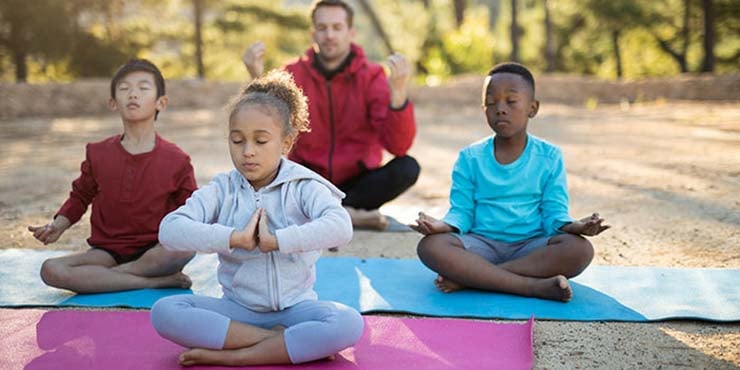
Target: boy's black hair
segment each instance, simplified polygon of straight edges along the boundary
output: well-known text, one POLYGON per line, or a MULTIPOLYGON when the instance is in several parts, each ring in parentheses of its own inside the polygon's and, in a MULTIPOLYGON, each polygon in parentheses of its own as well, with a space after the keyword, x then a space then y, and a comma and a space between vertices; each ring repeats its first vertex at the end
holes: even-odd
POLYGON ((535 88, 535 83, 534 78, 532 74, 527 67, 519 63, 513 62, 505 62, 496 65, 489 70, 488 77, 498 73, 510 73, 515 74, 520 76, 531 86, 532 90, 532 95, 534 98, 535 88))
MULTIPOLYGON (((157 98, 165 95, 165 80, 160 70, 153 63, 148 60, 135 58, 129 60, 116 71, 112 78, 110 86, 111 98, 115 100, 115 92, 116 86, 120 80, 130 73, 140 71, 151 73, 153 75, 157 92, 157 98)), ((155 120, 157 118, 159 111, 157 111, 155 115, 155 120)))
POLYGON ((353 10, 349 4, 344 1, 340 0, 315 0, 311 6, 311 10, 310 14, 312 23, 314 22, 315 18, 315 14, 318 8, 324 6, 331 6, 340 7, 344 9, 347 15, 347 23, 349 28, 352 28, 353 24, 353 10))

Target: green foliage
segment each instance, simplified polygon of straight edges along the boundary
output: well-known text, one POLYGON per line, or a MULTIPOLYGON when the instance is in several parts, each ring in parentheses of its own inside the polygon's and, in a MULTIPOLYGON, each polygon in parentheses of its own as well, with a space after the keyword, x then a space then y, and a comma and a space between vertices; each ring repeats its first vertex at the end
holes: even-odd
MULTIPOLYGON (((3 0, 0 4, 0 81, 13 81, 18 67, 15 61, 20 54, 26 62, 29 81, 69 80, 81 77, 109 77, 118 65, 133 56, 149 58, 159 66, 167 78, 191 78, 197 75, 195 57, 193 0, 3 0)), ((612 33, 617 30, 624 77, 669 76, 680 73, 680 58, 684 58, 688 71, 699 71, 703 60, 703 18, 701 1, 689 0, 689 37, 684 41, 684 0, 658 0, 647 2, 635 0, 549 0, 555 50, 555 68, 557 72, 585 74, 614 79, 616 66, 612 33)), ((370 0, 394 48, 404 54, 416 69, 420 81, 437 82, 456 74, 485 72, 492 64, 507 60, 511 49, 509 32, 511 0, 468 0, 464 23, 457 29, 454 20, 452 2, 448 0, 408 1, 370 0)), ((203 0, 202 32, 203 58, 207 78, 219 80, 244 80, 247 76, 240 57, 250 43, 260 40, 266 43, 266 68, 275 68, 302 54, 311 43, 307 0, 265 2, 257 0, 203 0)), ((716 69, 718 73, 740 73, 740 3, 736 0, 714 0, 716 23, 716 69)), ((519 0, 520 52, 522 61, 535 70, 544 70, 546 63, 543 50, 545 39, 543 0, 519 0)), ((364 47, 370 59, 383 62, 387 53, 367 17, 356 2, 350 1, 355 9, 356 41, 364 47)))

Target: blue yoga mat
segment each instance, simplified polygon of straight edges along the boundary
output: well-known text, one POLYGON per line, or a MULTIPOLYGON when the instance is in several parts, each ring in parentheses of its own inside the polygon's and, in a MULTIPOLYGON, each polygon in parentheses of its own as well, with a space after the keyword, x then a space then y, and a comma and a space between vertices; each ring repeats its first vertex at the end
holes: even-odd
MULTIPOLYGON (((364 313, 381 312, 396 312, 435 316, 488 318, 527 319, 532 315, 539 319, 578 321, 653 321, 669 319, 694 319, 723 322, 740 321, 740 269, 688 269, 644 267, 591 266, 580 276, 570 281, 575 295, 571 302, 565 303, 480 291, 464 291, 447 294, 437 291, 432 282, 436 275, 415 259, 363 259, 348 257, 324 257, 318 263, 316 289, 321 299, 338 301, 354 307, 364 313)), ((172 294, 191 293, 220 297, 221 291, 215 277, 216 255, 198 255, 184 270, 194 281, 192 290, 173 289, 153 290, 149 289, 115 293, 78 295, 45 286, 38 277, 38 270, 44 259, 65 254, 61 252, 10 249, 0 251, 0 306, 11 307, 50 306, 77 306, 149 308, 158 298, 172 294)))

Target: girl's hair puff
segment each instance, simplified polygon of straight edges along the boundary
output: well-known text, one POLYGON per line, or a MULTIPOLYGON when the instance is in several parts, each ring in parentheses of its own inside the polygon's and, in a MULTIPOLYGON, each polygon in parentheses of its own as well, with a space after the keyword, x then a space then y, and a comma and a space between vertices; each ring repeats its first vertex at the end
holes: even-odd
POLYGON ((238 112, 248 106, 256 106, 265 110, 269 114, 277 114, 285 134, 292 135, 310 131, 308 116, 308 110, 307 99, 300 88, 295 84, 291 75, 286 71, 273 70, 266 75, 253 80, 234 99, 229 106, 229 122, 231 123, 238 112))

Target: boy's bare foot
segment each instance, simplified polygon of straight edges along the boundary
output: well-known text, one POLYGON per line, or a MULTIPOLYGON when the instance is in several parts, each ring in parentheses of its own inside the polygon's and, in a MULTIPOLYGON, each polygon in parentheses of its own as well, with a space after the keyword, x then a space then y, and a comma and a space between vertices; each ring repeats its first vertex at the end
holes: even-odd
POLYGON ((531 295, 535 297, 566 302, 571 300, 572 296, 572 290, 566 277, 562 275, 558 275, 553 277, 545 279, 539 279, 534 282, 531 287, 531 295))
POLYGON ((465 287, 460 284, 445 278, 440 275, 434 281, 435 286, 441 291, 445 293, 449 293, 464 289, 465 287))
POLYGON ((180 288, 187 289, 191 287, 192 283, 191 279, 187 275, 182 272, 178 272, 173 274, 161 277, 151 278, 153 284, 153 288, 180 288))
POLYGON ((371 210, 366 210, 345 206, 344 208, 346 209, 350 216, 354 227, 360 229, 369 229, 382 231, 386 229, 388 225, 388 221, 386 217, 380 213, 379 209, 371 210))

